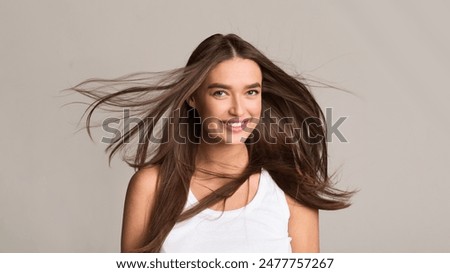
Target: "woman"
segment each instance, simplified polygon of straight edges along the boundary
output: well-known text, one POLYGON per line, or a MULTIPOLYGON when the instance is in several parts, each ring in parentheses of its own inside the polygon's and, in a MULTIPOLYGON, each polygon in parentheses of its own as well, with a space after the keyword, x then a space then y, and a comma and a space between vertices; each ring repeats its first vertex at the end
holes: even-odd
POLYGON ((326 128, 322 111, 305 85, 279 68, 253 46, 236 35, 215 34, 203 41, 193 52, 184 68, 148 77, 137 74, 111 81, 94 79, 80 84, 73 89, 96 100, 88 110, 87 123, 88 133, 92 114, 98 107, 109 106, 130 109, 138 121, 133 127, 114 139, 108 148, 111 158, 117 151, 130 148, 130 140, 138 140, 137 149, 131 152, 133 157, 124 159, 137 171, 130 180, 125 201, 122 235, 122 252, 319 252, 318 209, 334 210, 347 207, 352 193, 333 189, 327 170, 326 128), (114 93, 104 93, 107 89, 124 85, 114 93), (150 82, 157 77, 159 82, 150 82), (94 88, 90 84, 101 84, 94 88))

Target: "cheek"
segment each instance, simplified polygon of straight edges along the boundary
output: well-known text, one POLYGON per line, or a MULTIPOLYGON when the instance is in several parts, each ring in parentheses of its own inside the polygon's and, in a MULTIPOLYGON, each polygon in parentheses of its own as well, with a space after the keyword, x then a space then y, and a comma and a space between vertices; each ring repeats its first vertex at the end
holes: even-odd
POLYGON ((202 119, 206 119, 212 116, 214 116, 214 112, 213 114, 211 107, 210 108, 208 104, 204 105, 202 105, 197 108, 197 110, 199 114, 202 119))
POLYGON ((262 101, 260 100, 253 102, 252 103, 248 105, 248 110, 253 117, 259 117, 261 116, 262 108, 262 101))
POLYGON ((226 103, 220 101, 214 100, 205 100, 200 103, 198 108, 198 112, 202 118, 214 117, 218 118, 222 116, 226 113, 227 109, 227 107, 226 103))
POLYGON ((252 118, 248 124, 247 123, 248 128, 249 128, 253 129, 257 127, 258 123, 260 122, 260 118, 262 114, 262 102, 259 100, 260 101, 249 104, 247 110, 251 116, 252 118))

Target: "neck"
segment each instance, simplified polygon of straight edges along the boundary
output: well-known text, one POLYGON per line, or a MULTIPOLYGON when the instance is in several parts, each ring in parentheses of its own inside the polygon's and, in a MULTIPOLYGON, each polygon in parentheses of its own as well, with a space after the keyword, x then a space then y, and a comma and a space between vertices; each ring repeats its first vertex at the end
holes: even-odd
POLYGON ((201 143, 198 150, 196 158, 196 166, 200 168, 215 172, 240 173, 247 165, 249 160, 247 148, 246 148, 245 144, 209 144, 201 143))

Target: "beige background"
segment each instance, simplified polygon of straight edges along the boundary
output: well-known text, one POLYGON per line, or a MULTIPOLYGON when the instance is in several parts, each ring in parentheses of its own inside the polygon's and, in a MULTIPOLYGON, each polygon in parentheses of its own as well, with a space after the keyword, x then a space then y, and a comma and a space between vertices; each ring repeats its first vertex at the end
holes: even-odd
POLYGON ((449 185, 448 170, 450 161, 448 104, 450 97, 448 80, 450 63, 449 2, 445 1, 205 1, 56 1, 24 1, 0 0, 0 103, 1 109, 0 160, 0 252, 118 252, 124 194, 132 170, 116 158, 109 168, 102 143, 98 142, 103 132, 97 131, 95 143, 91 142, 84 131, 77 132, 77 123, 84 109, 80 106, 61 106, 66 103, 82 99, 75 95, 64 95, 58 91, 91 77, 114 77, 136 71, 157 71, 182 66, 196 45, 210 34, 234 32, 252 43, 285 68, 354 92, 356 96, 329 89, 315 89, 314 93, 323 107, 333 107, 333 119, 348 117, 340 128, 348 143, 341 143, 335 136, 330 144, 330 168, 339 170, 340 188, 360 188, 351 208, 336 212, 321 212, 321 247, 323 252, 450 252, 449 185))

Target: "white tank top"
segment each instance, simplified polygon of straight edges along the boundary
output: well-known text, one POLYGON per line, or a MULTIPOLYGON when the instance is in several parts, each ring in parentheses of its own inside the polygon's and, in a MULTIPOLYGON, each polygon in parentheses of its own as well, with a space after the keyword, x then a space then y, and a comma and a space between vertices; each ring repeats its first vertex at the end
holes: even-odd
MULTIPOLYGON (((203 252, 252 252, 256 253, 271 252, 292 252, 290 243, 291 239, 288 234, 288 222, 290 215, 289 209, 284 192, 280 189, 267 171, 262 168, 258 189, 253 199, 244 207, 223 212, 210 209, 206 209, 188 220, 176 224, 169 234, 162 246, 161 252, 184 252, 188 253, 203 252)), ((186 209, 194 205, 198 202, 190 190, 185 208, 186 209)))

